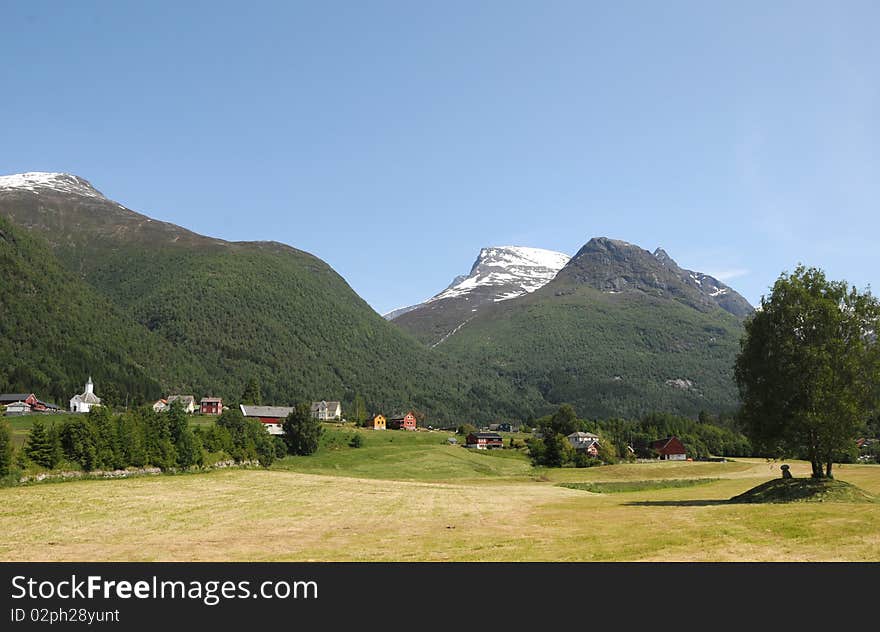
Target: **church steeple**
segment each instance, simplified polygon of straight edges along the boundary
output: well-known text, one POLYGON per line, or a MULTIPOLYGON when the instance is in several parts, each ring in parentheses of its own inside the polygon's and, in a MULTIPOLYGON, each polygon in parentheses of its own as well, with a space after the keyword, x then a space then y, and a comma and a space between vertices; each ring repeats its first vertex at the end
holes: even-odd
POLYGON ((94 386, 91 375, 88 379, 88 380, 85 386, 85 392, 89 394, 93 394, 94 390, 94 386))

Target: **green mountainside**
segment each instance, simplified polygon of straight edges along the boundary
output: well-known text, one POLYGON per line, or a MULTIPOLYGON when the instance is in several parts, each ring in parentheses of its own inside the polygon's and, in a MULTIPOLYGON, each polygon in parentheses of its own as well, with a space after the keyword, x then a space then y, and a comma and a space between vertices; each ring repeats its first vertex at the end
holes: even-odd
POLYGON ((715 279, 679 268, 668 256, 607 238, 591 240, 550 282, 531 294, 488 304, 455 328, 434 350, 414 336, 437 338, 431 320, 411 319, 416 328, 404 331, 405 318, 389 322, 374 312, 329 265, 307 253, 275 242, 226 242, 136 213, 105 197, 83 179, 61 174, 28 174, 0 179, 0 215, 2 219, 0 298, 0 390, 34 391, 63 405, 91 373, 99 394, 115 403, 137 403, 175 392, 220 396, 235 403, 250 379, 258 380, 265 402, 281 405, 317 399, 340 399, 348 411, 359 393, 370 411, 394 414, 410 408, 426 414, 425 424, 440 425, 542 416, 561 403, 572 403, 582 417, 633 417, 654 410, 694 416, 700 411, 723 412, 738 404, 731 371, 742 329, 739 313, 750 309, 743 299, 715 279))
POLYGON ((0 357, 8 358, 6 388, 25 390, 60 386, 68 398, 91 371, 100 397, 102 388, 130 393, 146 400, 170 392, 218 395, 235 402, 250 377, 259 380, 264 401, 283 405, 304 400, 338 399, 349 405, 359 393, 370 410, 392 414, 412 408, 427 414, 426 423, 438 424, 536 414, 544 402, 490 372, 483 372, 470 362, 431 351, 374 312, 326 263, 307 253, 273 242, 230 242, 204 237, 176 226, 137 214, 103 197, 85 181, 71 176, 58 176, 71 179, 70 188, 0 189, 0 214, 46 240, 51 248, 39 247, 37 238, 27 242, 41 251, 30 258, 48 262, 48 272, 27 267, 25 255, 9 253, 10 275, 21 279, 3 287, 3 296, 20 298, 25 277, 47 306, 57 300, 76 301, 80 309, 61 309, 39 316, 15 306, 14 333, 22 341, 17 348, 4 338, 0 357), (71 346, 78 336, 91 350, 91 355, 53 352, 71 346), (52 365, 53 374, 35 382, 25 370, 37 371, 52 365))
POLYGON ((45 241, 15 226, 0 215, 0 392, 33 392, 66 408, 67 401, 73 394, 81 392, 90 373, 104 388, 104 396, 127 393, 134 399, 144 400, 161 393, 160 374, 172 381, 185 375, 204 380, 204 372, 191 359, 178 357, 171 346, 128 317, 104 296, 61 266, 45 241))
POLYGON ((502 375, 515 384, 552 405, 571 403, 582 417, 633 417, 655 410, 694 416, 702 410, 718 412, 733 410, 739 401, 731 372, 743 329, 740 318, 711 303, 694 288, 682 282, 677 271, 661 263, 648 252, 624 242, 594 238, 549 283, 531 294, 498 303, 471 319, 436 348, 454 357, 480 363, 488 371, 502 375))

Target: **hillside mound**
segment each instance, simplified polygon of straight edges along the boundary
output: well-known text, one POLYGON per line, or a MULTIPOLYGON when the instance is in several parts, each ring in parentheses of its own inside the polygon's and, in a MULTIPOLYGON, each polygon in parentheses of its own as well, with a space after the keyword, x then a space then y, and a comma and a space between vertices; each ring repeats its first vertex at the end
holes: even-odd
POLYGON ((802 478, 783 479, 779 478, 766 482, 730 499, 731 503, 776 503, 799 502, 830 502, 871 503, 878 502, 877 498, 854 485, 838 480, 802 478))

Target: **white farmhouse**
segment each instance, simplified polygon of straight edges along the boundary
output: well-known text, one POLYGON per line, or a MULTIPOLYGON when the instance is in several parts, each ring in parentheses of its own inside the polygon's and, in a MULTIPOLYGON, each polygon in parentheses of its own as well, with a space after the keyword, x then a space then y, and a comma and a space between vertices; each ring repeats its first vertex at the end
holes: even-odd
POLYGON ((341 403, 337 401, 325 401, 323 400, 319 402, 312 402, 311 409, 312 417, 323 421, 340 420, 342 416, 341 403))
POLYGON ((166 402, 168 409, 174 401, 180 401, 185 413, 189 414, 193 414, 196 412, 197 406, 193 395, 168 395, 166 402))
POLYGON ((93 407, 101 406, 101 399, 94 394, 94 385, 90 376, 85 386, 85 392, 74 396, 70 401, 70 412, 88 413, 93 407))

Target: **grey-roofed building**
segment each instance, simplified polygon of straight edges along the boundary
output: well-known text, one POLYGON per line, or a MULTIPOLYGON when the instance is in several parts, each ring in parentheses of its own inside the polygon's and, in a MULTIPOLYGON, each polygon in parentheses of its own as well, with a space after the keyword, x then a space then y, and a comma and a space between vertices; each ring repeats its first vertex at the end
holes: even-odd
POLYGON ((279 435, 283 434, 283 423, 286 417, 295 409, 291 407, 273 406, 264 406, 240 404, 240 408, 244 417, 258 419, 266 428, 269 433, 273 435, 279 435))
POLYGON ((25 393, 23 394, 0 394, 0 405, 4 405, 19 402, 26 402, 30 404, 29 399, 36 401, 35 395, 31 393, 25 393))
POLYGON ((595 434, 586 432, 575 432, 570 434, 566 437, 575 450, 581 452, 586 452, 595 457, 598 453, 598 448, 599 436, 595 434))
POLYGON ((312 402, 311 409, 311 413, 313 417, 323 421, 340 420, 342 417, 341 403, 338 401, 327 401, 323 400, 319 402, 312 402))
POLYGON ((31 406, 23 401, 16 401, 7 405, 5 414, 9 417, 30 414, 32 410, 31 406))

